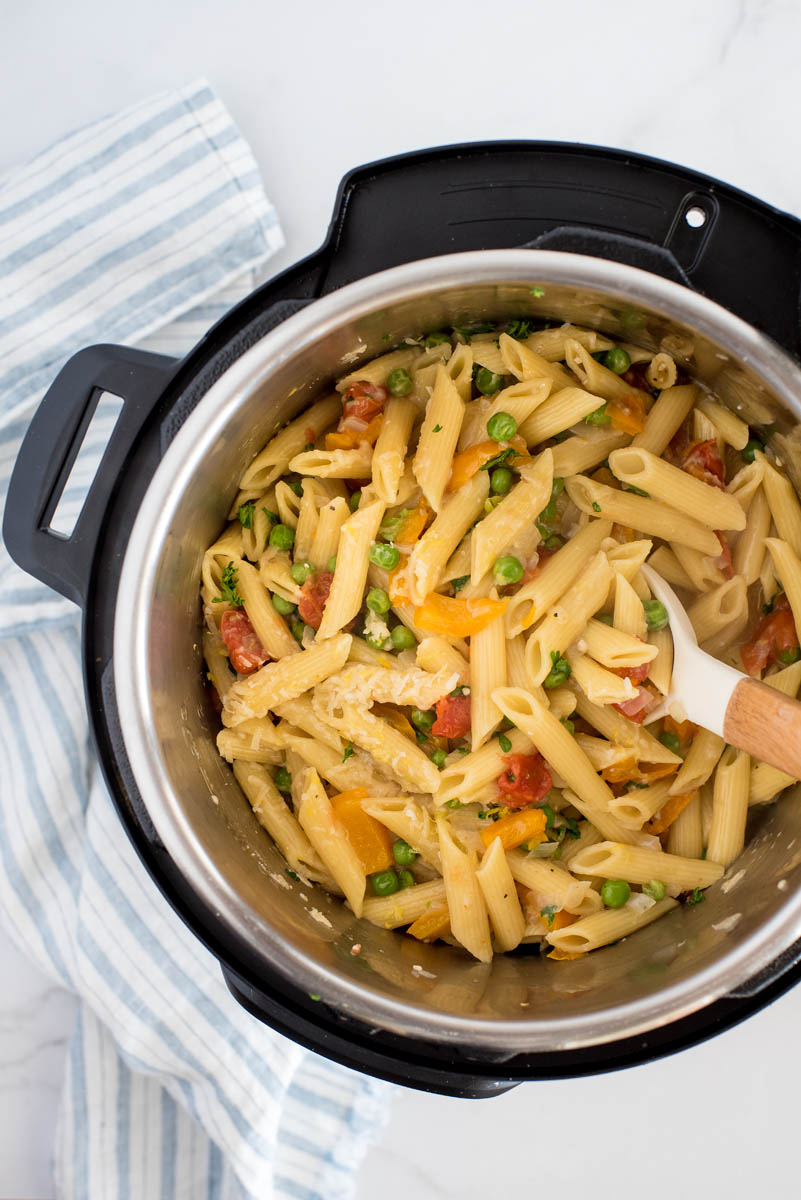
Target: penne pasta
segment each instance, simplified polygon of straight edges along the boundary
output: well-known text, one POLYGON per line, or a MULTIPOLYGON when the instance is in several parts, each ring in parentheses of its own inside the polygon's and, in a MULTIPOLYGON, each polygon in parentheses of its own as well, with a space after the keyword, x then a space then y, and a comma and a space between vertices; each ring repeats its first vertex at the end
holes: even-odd
POLYGON ((642 448, 629 447, 613 451, 609 457, 609 466, 614 475, 623 482, 640 488, 659 501, 667 502, 671 507, 713 530, 743 530, 746 522, 744 510, 736 498, 723 491, 692 476, 642 448))
MULTIPOLYGON (((639 347, 569 323, 556 326, 542 296, 520 317, 500 286, 503 321, 409 338, 367 362, 343 352, 348 374, 288 423, 244 468, 227 523, 199 562, 204 671, 222 706, 216 746, 299 889, 318 884, 381 929, 406 929, 400 950, 432 970, 403 971, 386 956, 374 960, 380 976, 445 1011, 491 1015, 508 1010, 513 963, 495 967, 483 1001, 492 956, 537 941, 554 958, 575 957, 628 936, 673 909, 681 893, 712 885, 745 848, 748 806, 771 803, 797 781, 725 745, 718 735, 662 716, 672 685, 673 639, 645 580, 646 561, 681 592, 702 649, 732 665, 744 661, 766 685, 794 699, 801 688, 801 659, 792 663, 801 622, 801 504, 790 471, 791 437, 773 428, 765 405, 747 407, 737 382, 704 343, 668 334, 639 347), (615 909, 603 880, 626 881, 632 889, 615 909), (676 382, 695 368, 707 383, 676 382), (757 448, 769 433, 772 457, 757 448)), ((511 995, 529 1003, 517 971, 511 995)))
POLYGON ((566 480, 567 493, 579 509, 590 514, 596 513, 600 516, 632 528, 650 536, 660 537, 668 541, 679 541, 707 554, 714 555, 720 553, 720 545, 714 532, 695 519, 661 502, 619 491, 583 476, 574 476, 566 480))

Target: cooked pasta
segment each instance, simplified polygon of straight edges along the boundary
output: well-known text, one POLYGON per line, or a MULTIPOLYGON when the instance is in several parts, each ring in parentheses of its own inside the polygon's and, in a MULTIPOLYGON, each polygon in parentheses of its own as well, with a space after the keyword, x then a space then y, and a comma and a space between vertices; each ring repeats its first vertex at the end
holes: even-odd
POLYGON ((533 941, 554 959, 577 956, 631 935, 715 883, 747 845, 749 809, 775 800, 793 779, 726 746, 716 734, 656 713, 671 686, 673 644, 666 614, 643 579, 646 560, 680 591, 701 644, 790 697, 801 689, 801 504, 790 481, 721 392, 714 397, 684 375, 687 353, 666 343, 657 354, 571 324, 548 328, 529 318, 411 338, 352 370, 275 436, 242 472, 228 524, 202 558, 200 584, 206 676, 222 711, 217 745, 262 827, 284 857, 289 876, 343 898, 355 917, 427 942, 446 938, 483 963, 533 941))

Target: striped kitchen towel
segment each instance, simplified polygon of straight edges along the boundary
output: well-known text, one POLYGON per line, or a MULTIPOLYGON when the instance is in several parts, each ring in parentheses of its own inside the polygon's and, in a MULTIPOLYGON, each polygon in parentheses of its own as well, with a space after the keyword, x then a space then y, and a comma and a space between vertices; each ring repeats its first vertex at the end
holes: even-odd
MULTIPOLYGON (((283 1197, 299 1200, 338 1200, 352 1195, 355 1170, 384 1118, 388 1088, 309 1053, 257 1022, 230 998, 215 960, 184 927, 149 879, 123 833, 90 749, 81 685, 79 616, 73 605, 16 569, 2 546, 0 557, 0 897, 6 928, 42 970, 79 997, 77 1024, 69 1051, 54 1157, 56 1194, 76 1200, 283 1197)), ((125 342, 180 354, 253 283, 253 271, 283 244, 280 229, 249 149, 207 83, 200 81, 131 108, 71 135, 0 181, 0 503, 27 423, 48 384, 71 353, 93 342, 125 342)), ((59 510, 67 523, 76 515, 109 433, 108 419, 94 423, 59 510)))

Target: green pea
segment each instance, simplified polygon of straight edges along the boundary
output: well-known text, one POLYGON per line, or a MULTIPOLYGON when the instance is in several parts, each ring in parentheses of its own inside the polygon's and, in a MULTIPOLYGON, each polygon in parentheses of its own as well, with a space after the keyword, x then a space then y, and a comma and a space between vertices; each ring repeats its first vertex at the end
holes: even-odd
POLYGON ((553 551, 558 550, 563 544, 563 540, 557 535, 553 534, 544 538, 543 542, 546 548, 553 551))
POLYGON ((372 545, 368 555, 369 561, 375 565, 390 570, 397 566, 400 560, 400 553, 394 546, 386 544, 381 543, 372 545))
POLYGON ((663 629, 668 625, 669 619, 667 611, 664 605, 659 600, 649 600, 644 602, 644 607, 648 629, 654 631, 663 629))
POLYGON ((403 839, 399 838, 393 842, 393 856, 396 862, 399 866, 406 867, 411 866, 418 857, 417 852, 403 839))
POLYGON ((291 773, 284 767, 279 767, 276 771, 274 777, 274 783, 277 789, 283 793, 289 793, 291 790, 291 773))
POLYGON ((401 889, 409 888, 416 884, 416 880, 414 875, 409 869, 404 869, 398 872, 399 885, 401 889))
POLYGON ((573 721, 566 717, 566 718, 561 719, 561 723, 568 733, 572 736, 575 732, 575 726, 573 721))
POLYGON ((586 415, 583 419, 585 423, 596 426, 604 426, 610 423, 611 418, 607 411, 605 402, 602 406, 586 415))
POLYGON ((547 523, 552 522, 556 517, 556 501, 552 499, 540 513, 538 520, 547 523))
POLYGON ((416 640, 412 632, 403 625, 399 625, 392 629, 390 636, 393 647, 397 650, 413 649, 416 645, 416 640))
POLYGON ((512 471, 505 467, 499 467, 491 472, 490 479, 490 488, 492 492, 501 495, 506 494, 510 489, 512 485, 514 477, 512 471))
POLYGON ((431 729, 436 719, 436 713, 432 710, 421 710, 417 708, 413 708, 410 715, 411 723, 423 733, 428 733, 431 729))
POLYGON ((747 462, 752 464, 755 460, 755 454, 757 451, 764 453, 765 449, 764 444, 757 439, 750 439, 742 451, 742 458, 747 462))
POLYGON ((294 582, 300 585, 304 584, 309 577, 315 573, 315 568, 311 563, 298 561, 292 564, 290 570, 290 574, 294 582))
POLYGON ((437 331, 426 336, 424 344, 428 348, 432 348, 436 346, 450 341, 450 337, 446 333, 437 331))
POLYGON ((498 585, 506 585, 520 582, 524 573, 524 568, 520 560, 513 556, 508 555, 499 557, 495 562, 493 568, 493 576, 498 585))
POLYGON ((793 647, 783 650, 778 653, 778 660, 784 665, 791 665, 796 662, 801 658, 801 648, 797 647, 793 647))
POLYGON ((551 651, 551 659, 552 665, 548 674, 543 681, 543 686, 548 689, 553 689, 565 683, 571 674, 571 668, 569 662, 556 651, 551 651))
POLYGON ((446 751, 441 748, 437 748, 432 753, 430 757, 432 762, 441 770, 443 769, 446 759, 446 751))
POLYGON ((326 564, 326 569, 328 572, 333 574, 335 572, 337 561, 337 555, 332 555, 329 559, 326 564))
POLYGON ((272 597, 272 602, 275 609, 278 613, 285 616, 291 613, 295 610, 295 605, 285 599, 277 593, 274 593, 272 597))
POLYGON ((377 651, 380 651, 384 649, 388 643, 389 639, 384 637, 377 637, 365 632, 363 636, 366 643, 373 649, 377 651))
POLYGON ((403 368, 398 368, 390 372, 387 378, 387 387, 391 394, 398 397, 402 397, 407 395, 411 392, 413 384, 412 376, 409 371, 403 368))
POLYGON ((620 908, 624 906, 630 897, 631 891, 628 882, 618 879, 608 879, 604 881, 601 890, 601 898, 604 905, 609 908, 620 908))
POLYGON ((664 731, 659 736, 659 741, 674 754, 679 754, 680 744, 679 738, 675 733, 668 731, 664 731))
POLYGON ((501 388, 503 381, 502 375, 496 374, 487 368, 482 367, 476 372, 475 381, 477 389, 482 395, 491 395, 496 393, 501 388))
POLYGON ((278 524, 273 527, 270 533, 269 540, 270 545, 280 550, 288 550, 292 548, 295 538, 294 530, 283 524, 278 524))
POLYGON ((397 891, 400 885, 397 873, 392 868, 381 872, 377 872, 369 876, 371 886, 374 893, 379 896, 385 896, 390 895, 397 891))
POLYGON ((361 501, 362 493, 359 489, 350 495, 349 502, 349 507, 351 512, 355 512, 359 507, 361 501))
POLYGON ((663 881, 654 879, 642 885, 642 889, 643 893, 658 902, 665 898, 667 889, 663 881))
POLYGON ((627 351, 621 347, 615 347, 607 351, 602 361, 606 367, 617 375, 621 375, 625 373, 631 365, 631 358, 627 351))
POLYGON ((487 432, 490 438, 498 442, 508 441, 517 434, 518 428, 516 420, 509 413, 499 412, 493 415, 487 423, 487 432))
POLYGON ((291 623, 291 631, 293 636, 299 643, 301 642, 306 629, 306 624, 301 620, 296 620, 291 623))
POLYGON ((555 500, 564 490, 565 486, 564 479, 559 477, 555 477, 552 484, 551 501, 555 500))
POLYGON ((378 588, 371 588, 368 592, 366 599, 366 605, 373 613, 382 614, 388 612, 391 606, 390 598, 385 590, 378 588))

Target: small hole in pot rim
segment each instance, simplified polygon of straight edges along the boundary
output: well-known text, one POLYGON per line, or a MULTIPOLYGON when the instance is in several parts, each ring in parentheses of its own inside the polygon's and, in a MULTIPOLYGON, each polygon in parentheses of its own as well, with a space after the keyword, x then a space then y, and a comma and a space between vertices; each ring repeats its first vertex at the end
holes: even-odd
POLYGON ((686 211, 685 218, 685 222, 692 228, 700 228, 707 222, 707 215, 704 209, 697 206, 693 206, 686 211))

